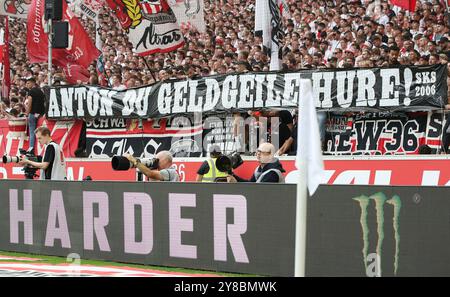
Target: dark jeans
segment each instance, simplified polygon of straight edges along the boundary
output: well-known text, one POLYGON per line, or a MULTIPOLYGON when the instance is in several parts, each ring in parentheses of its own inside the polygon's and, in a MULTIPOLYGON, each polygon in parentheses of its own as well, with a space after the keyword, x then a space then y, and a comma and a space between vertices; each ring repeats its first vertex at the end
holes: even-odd
POLYGON ((34 132, 36 128, 37 124, 37 118, 35 115, 35 114, 30 113, 28 116, 28 121, 29 139, 29 150, 35 147, 35 134, 34 132))

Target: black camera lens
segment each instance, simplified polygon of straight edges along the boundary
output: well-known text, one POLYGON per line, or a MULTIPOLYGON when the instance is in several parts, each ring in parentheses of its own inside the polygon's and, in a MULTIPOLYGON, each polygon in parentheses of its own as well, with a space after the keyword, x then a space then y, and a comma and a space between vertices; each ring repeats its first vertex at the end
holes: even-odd
POLYGON ((125 157, 121 156, 114 156, 112 159, 111 163, 113 170, 125 171, 130 169, 131 167, 130 161, 125 157))
POLYGON ((216 159, 216 165, 217 169, 221 172, 230 172, 232 168, 232 162, 231 160, 228 156, 222 155, 216 159))
POLYGON ((2 158, 2 160, 4 164, 9 163, 18 163, 20 160, 20 158, 16 156, 10 156, 4 155, 2 158))

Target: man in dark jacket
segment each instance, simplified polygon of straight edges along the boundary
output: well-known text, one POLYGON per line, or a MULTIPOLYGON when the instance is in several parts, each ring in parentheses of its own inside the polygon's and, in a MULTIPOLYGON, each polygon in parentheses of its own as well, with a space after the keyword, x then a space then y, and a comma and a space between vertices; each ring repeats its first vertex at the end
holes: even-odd
POLYGON ((238 176, 233 173, 232 176, 239 182, 274 183, 284 183, 284 179, 283 172, 285 172, 281 164, 278 159, 274 158, 275 150, 274 146, 269 143, 262 143, 257 150, 257 154, 256 155, 257 159, 260 164, 256 169, 250 180, 246 180, 238 176))
POLYGON ((34 149, 36 137, 34 132, 36 128, 38 119, 40 116, 44 115, 45 111, 45 106, 44 104, 45 100, 45 96, 41 89, 37 86, 35 78, 29 78, 26 83, 26 86, 29 90, 27 98, 27 105, 26 112, 28 116, 29 145, 28 152, 34 154, 34 149))

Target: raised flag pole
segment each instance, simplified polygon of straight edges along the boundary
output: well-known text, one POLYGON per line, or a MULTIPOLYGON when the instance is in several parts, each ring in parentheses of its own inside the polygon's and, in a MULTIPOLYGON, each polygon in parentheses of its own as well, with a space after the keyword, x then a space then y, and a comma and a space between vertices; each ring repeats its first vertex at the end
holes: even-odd
POLYGON ((147 61, 145 57, 142 59, 144 59, 144 63, 145 63, 147 67, 150 72, 151 75, 155 82, 157 81, 155 76, 147 61))
MULTIPOLYGON (((2 85, 2 87, 0 89, 0 99, 6 99, 3 95, 3 85, 5 78, 5 67, 3 66, 4 62, 3 62, 5 58, 4 57, 4 53, 5 51, 4 46, 6 46, 6 30, 4 29, 3 28, 1 32, 0 30, 0 38, 2 45, 1 43, 0 52, 0 64, 2 64, 2 67, 0 67, 0 82, 2 85)), ((3 22, 3 18, 4 17, 0 16, 0 22, 3 22)), ((7 25, 7 23, 6 25, 7 19, 6 17, 5 22, 5 29, 7 25)))
POLYGON ((52 42, 53 38, 52 25, 52 20, 53 19, 49 18, 47 23, 48 37, 48 86, 51 87, 52 85, 52 42))

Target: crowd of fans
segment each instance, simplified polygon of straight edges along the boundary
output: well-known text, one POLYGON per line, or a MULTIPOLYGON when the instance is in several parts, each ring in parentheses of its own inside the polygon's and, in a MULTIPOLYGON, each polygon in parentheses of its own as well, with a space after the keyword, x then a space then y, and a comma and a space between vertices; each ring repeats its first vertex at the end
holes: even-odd
MULTIPOLYGON (((320 0, 316 1, 296 0, 286 0, 289 10, 289 17, 283 13, 283 22, 285 33, 281 48, 282 54, 282 69, 287 70, 327 68, 378 67, 401 65, 431 65, 439 63, 449 65, 450 49, 449 15, 443 2, 436 0, 429 1, 418 0, 416 10, 412 13, 391 5, 389 1, 367 0, 320 0)), ((204 0, 206 32, 201 33, 191 28, 182 27, 186 41, 185 46, 171 53, 150 55, 146 57, 137 56, 133 51, 131 43, 110 10, 104 7, 100 12, 100 27, 98 31, 103 43, 102 50, 107 84, 114 89, 131 88, 173 78, 194 78, 208 75, 252 71, 269 71, 269 54, 263 50, 262 38, 254 35, 255 0, 204 0)), ((0 117, 20 115, 25 112, 27 92, 26 80, 34 76, 39 87, 47 84, 47 67, 45 63, 29 64, 26 50, 26 21, 18 19, 10 19, 10 53, 12 86, 9 98, 4 98, 0 106, 0 117)), ((94 41, 96 33, 95 23, 86 17, 80 17, 83 25, 94 41)), ((54 68, 54 84, 66 84, 63 71, 54 68)), ((99 84, 95 61, 89 68, 91 75, 89 83, 99 84)))

